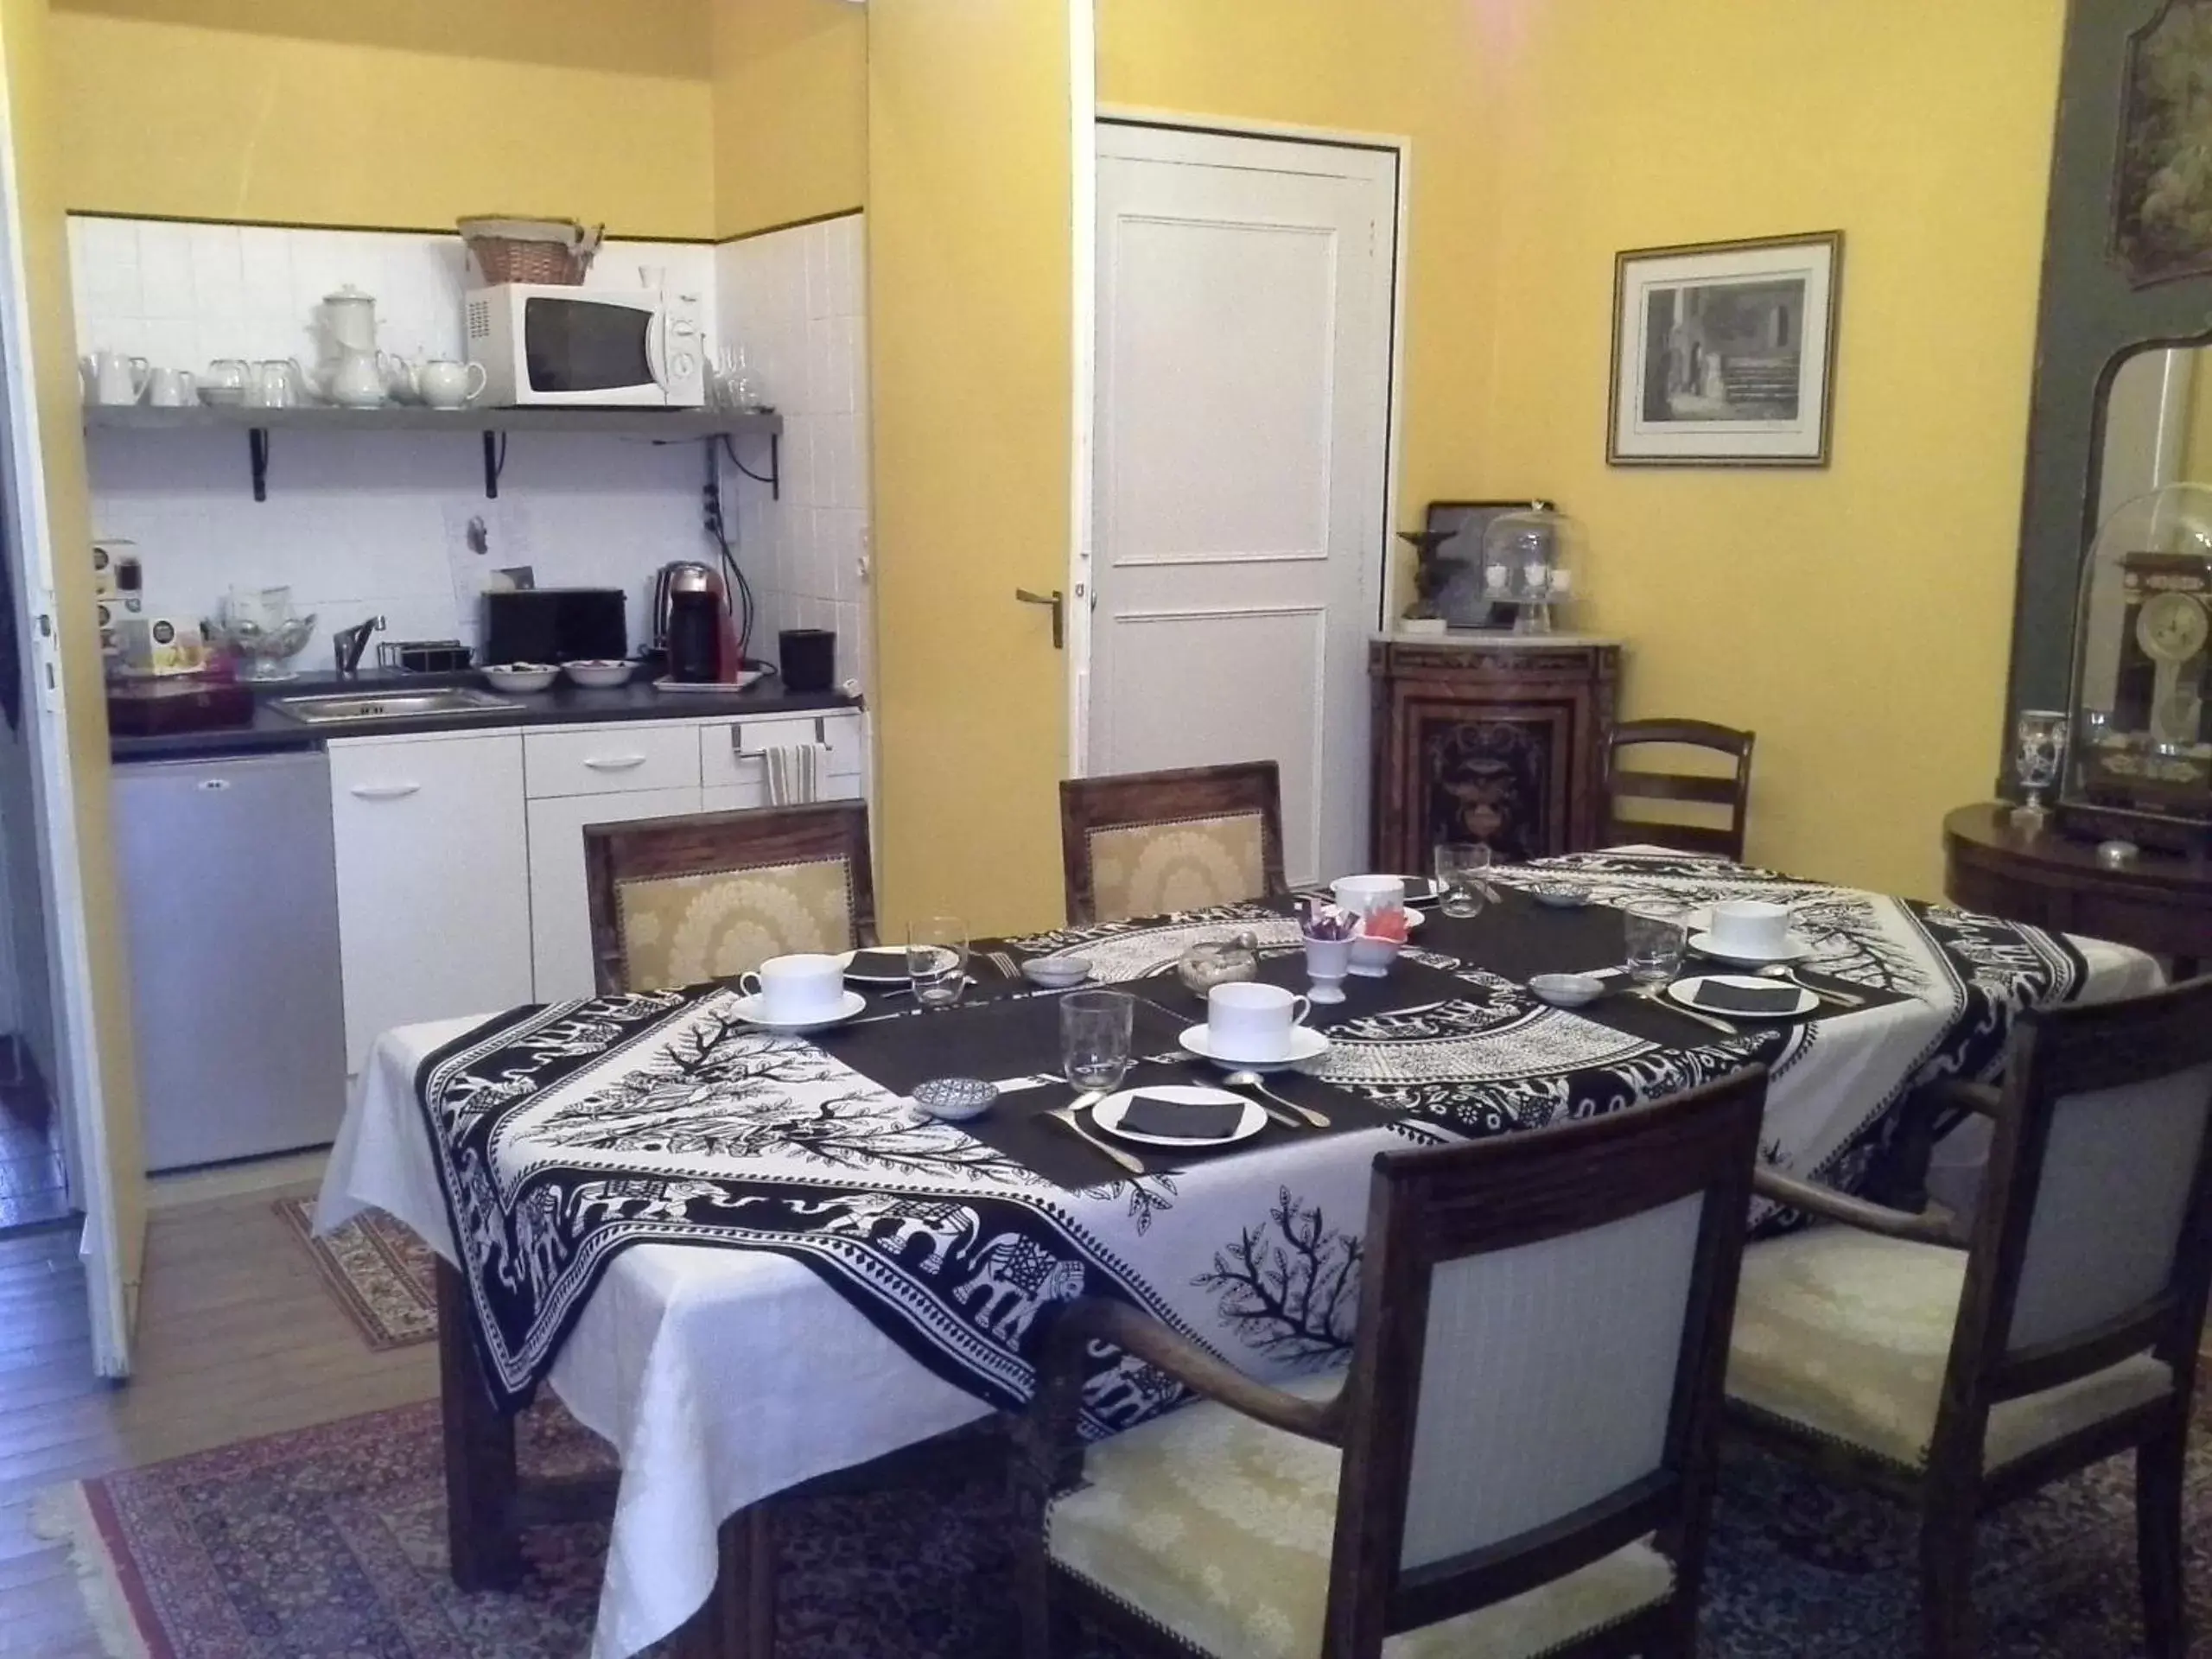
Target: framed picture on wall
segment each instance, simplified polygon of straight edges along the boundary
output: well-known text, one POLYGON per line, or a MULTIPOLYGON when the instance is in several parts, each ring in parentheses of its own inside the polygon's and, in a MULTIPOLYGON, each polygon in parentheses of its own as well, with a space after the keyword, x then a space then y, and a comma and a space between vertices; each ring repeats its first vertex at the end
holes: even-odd
POLYGON ((1842 258, 1841 232, 1634 251, 1617 255, 1608 461, 1617 466, 1824 466, 1828 460, 1837 306, 1842 258))

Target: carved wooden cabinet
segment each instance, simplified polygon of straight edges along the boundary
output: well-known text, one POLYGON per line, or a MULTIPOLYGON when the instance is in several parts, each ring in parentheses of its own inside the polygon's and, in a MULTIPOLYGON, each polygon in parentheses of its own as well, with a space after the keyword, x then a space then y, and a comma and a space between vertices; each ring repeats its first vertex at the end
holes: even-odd
POLYGON ((1473 635, 1378 638, 1369 653, 1374 707, 1372 855, 1376 869, 1426 872, 1433 844, 1444 841, 1484 842, 1502 862, 1585 849, 1596 844, 1602 819, 1605 745, 1616 715, 1620 643, 1586 636, 1473 635))

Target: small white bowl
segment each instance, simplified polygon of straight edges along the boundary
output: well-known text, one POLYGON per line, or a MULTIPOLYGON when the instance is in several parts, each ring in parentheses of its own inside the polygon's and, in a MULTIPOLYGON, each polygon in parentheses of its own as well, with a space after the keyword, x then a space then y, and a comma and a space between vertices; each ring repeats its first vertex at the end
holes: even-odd
POLYGON ((543 691, 554 684, 560 673, 558 667, 535 664, 511 664, 499 665, 487 665, 481 671, 494 690, 510 693, 532 693, 543 691))
POLYGON ((1530 990, 1542 1001, 1553 1006, 1566 1008, 1580 1007, 1595 1000, 1605 988, 1603 980, 1586 975, 1551 973, 1535 975, 1529 982, 1530 990))
POLYGON ((1526 890, 1537 903, 1552 908, 1578 908, 1585 906, 1591 901, 1586 890, 1563 883, 1541 882, 1529 885, 1526 890))
POLYGON ((197 393, 201 404, 209 406, 240 406, 245 402, 245 388, 241 386, 227 386, 202 385, 197 387, 197 393))
POLYGON ((1065 988, 1080 983, 1090 976, 1093 965, 1089 958, 1077 955, 1058 954, 1027 960, 1021 963, 1022 973, 1033 982, 1045 988, 1065 988))
POLYGON ((1348 971, 1351 976, 1368 978, 1385 978, 1405 945, 1403 941, 1357 935, 1351 941, 1351 948, 1349 953, 1348 971))
POLYGON ((578 686, 588 689, 611 689, 626 684, 632 677, 632 664, 626 660, 603 659, 579 659, 564 664, 566 675, 578 686))

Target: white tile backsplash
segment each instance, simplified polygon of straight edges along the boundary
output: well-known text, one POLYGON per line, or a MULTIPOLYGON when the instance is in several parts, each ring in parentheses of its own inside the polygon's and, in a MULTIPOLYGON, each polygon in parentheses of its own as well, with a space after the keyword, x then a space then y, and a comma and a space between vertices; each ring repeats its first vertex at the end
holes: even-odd
MULTIPOLYGON (((629 592, 632 645, 647 643, 652 575, 664 562, 708 555, 699 518, 700 450, 587 434, 514 435, 497 502, 484 499, 481 449, 474 435, 278 433, 272 446, 268 501, 251 499, 245 437, 235 432, 149 434, 102 429, 87 442, 96 533, 132 538, 145 565, 148 605, 190 617, 213 613, 230 586, 285 583, 320 624, 302 665, 327 666, 330 631, 381 613, 391 639, 477 636, 475 607, 457 595, 453 561, 472 518, 482 517, 493 542, 488 564, 530 563, 541 585, 613 585, 629 592)), ((318 357, 315 318, 322 296, 349 282, 377 296, 380 345, 405 356, 459 356, 465 257, 457 237, 72 216, 68 227, 80 350, 116 349, 195 372, 216 357, 318 357)), ((635 285, 642 264, 664 270, 671 286, 716 295, 717 250, 689 245, 610 241, 594 263, 589 286, 635 285)), ((772 543, 766 512, 754 512, 760 540, 772 543)), ((804 320, 804 294, 781 304, 804 320)), ((766 472, 766 447, 747 464, 766 472)))
MULTIPOLYGON (((830 627, 839 635, 839 674, 873 686, 872 601, 865 571, 869 529, 863 215, 855 214, 723 245, 716 251, 717 343, 741 345, 766 397, 785 415, 780 499, 770 500, 768 489, 724 468, 725 491, 737 490, 740 555, 756 589, 764 643, 771 648, 775 630, 792 626, 830 627)), ((765 442, 758 454, 740 449, 747 467, 765 472, 765 442)))

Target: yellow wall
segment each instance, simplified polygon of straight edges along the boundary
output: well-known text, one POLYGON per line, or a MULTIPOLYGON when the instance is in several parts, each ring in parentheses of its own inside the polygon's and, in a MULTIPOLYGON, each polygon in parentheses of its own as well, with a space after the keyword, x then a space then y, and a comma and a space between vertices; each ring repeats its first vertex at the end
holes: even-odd
POLYGON ((1509 9, 1485 0, 1278 0, 1262 7, 1243 0, 1096 0, 1100 104, 1410 138, 1411 142, 1401 485, 1393 524, 1416 527, 1427 500, 1464 496, 1486 434, 1497 203, 1491 140, 1492 79, 1514 36, 1509 9))
POLYGON ((1511 75, 1499 138, 1504 188, 1497 315, 1496 441, 1468 481, 1480 490, 1556 495, 1592 531, 1589 622, 1629 638, 1628 713, 1694 715, 1758 730, 1751 855, 1809 874, 1928 896, 1940 890, 1940 819, 1949 806, 1986 797, 1995 769, 2008 647, 2042 235, 2063 6, 2061 0, 1555 0, 1527 9, 1530 35, 1511 75), (1837 227, 1847 232, 1832 466, 1822 471, 1631 470, 1603 464, 1613 253, 1625 248, 1837 227))
POLYGON ((1044 611, 1013 602, 1012 588, 1063 586, 1068 549, 1071 359, 1070 142, 1065 11, 1055 0, 873 0, 869 9, 869 324, 885 898, 892 937, 903 918, 949 910, 980 930, 1039 927, 1061 913, 1055 793, 1064 757, 1063 658, 1051 648, 1044 611))
POLYGON ((867 200, 868 10, 842 0, 715 0, 713 21, 714 232, 729 237, 859 207, 867 200))
POLYGON ((606 223, 617 234, 702 238, 714 233, 713 124, 709 0, 60 0, 51 29, 64 143, 64 200, 73 210, 327 224, 441 227, 469 213, 550 213, 606 223))
POLYGON ((107 728, 89 549, 91 537, 57 129, 49 68, 47 0, 0 0, 0 54, 3 54, 24 240, 22 251, 31 321, 29 366, 35 380, 38 440, 41 447, 75 797, 75 814, 101 1075, 97 1084, 106 1122, 111 1179, 118 1216, 119 1269, 129 1294, 139 1282, 143 1237, 144 1194, 130 1001, 111 842, 107 728))

